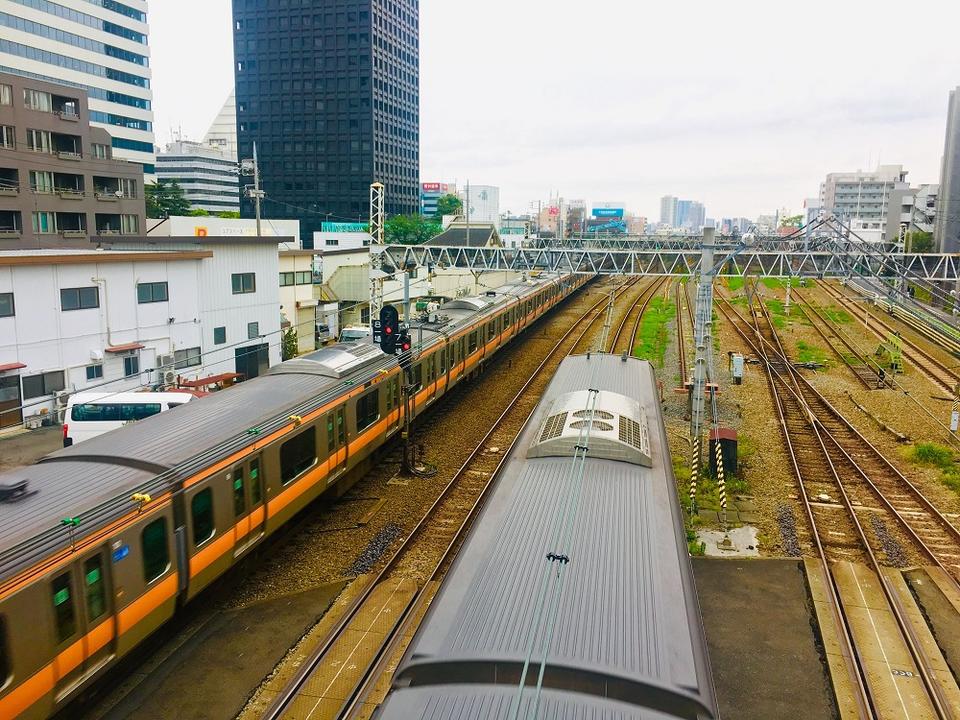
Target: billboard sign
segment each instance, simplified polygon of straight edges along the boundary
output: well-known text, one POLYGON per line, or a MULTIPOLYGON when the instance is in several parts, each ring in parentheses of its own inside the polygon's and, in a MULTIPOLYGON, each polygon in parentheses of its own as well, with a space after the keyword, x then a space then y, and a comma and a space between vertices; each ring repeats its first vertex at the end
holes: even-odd
POLYGON ((350 232, 358 232, 362 233, 370 231, 368 223, 340 222, 321 222, 321 232, 345 233, 350 232))
POLYGON ((625 221, 618 219, 607 219, 601 220, 588 220, 586 229, 588 233, 626 233, 627 227, 625 221))
POLYGON ((625 214, 624 208, 601 207, 597 207, 592 210, 593 217, 598 218, 623 218, 625 214))
POLYGON ((422 183, 421 187, 423 192, 426 193, 447 192, 449 187, 447 184, 439 183, 422 183))

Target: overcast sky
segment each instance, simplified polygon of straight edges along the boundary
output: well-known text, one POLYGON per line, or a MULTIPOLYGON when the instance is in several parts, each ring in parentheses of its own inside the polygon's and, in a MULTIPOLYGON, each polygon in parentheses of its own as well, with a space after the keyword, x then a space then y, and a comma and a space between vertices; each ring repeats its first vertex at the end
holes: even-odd
MULTIPOLYGON (((826 172, 872 168, 878 162, 904 165, 913 183, 938 182, 949 90, 960 84, 960 52, 957 48, 960 1, 932 0, 917 6, 897 0, 726 0, 590 0, 421 0, 421 180, 499 185, 502 209, 519 210, 557 190, 565 199, 624 200, 629 209, 657 219, 660 195, 673 194, 706 202, 708 217, 755 216, 782 206, 797 210, 805 197, 814 196, 826 172)), ((158 142, 166 142, 177 128, 189 139, 200 139, 233 85, 230 0, 154 0, 150 5, 152 62, 158 142)))

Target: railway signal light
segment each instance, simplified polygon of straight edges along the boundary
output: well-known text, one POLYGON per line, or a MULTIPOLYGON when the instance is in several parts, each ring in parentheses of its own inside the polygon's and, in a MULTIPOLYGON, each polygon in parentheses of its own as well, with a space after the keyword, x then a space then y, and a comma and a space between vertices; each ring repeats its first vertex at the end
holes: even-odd
POLYGON ((375 343, 379 344, 382 351, 388 354, 395 354, 397 342, 400 335, 400 326, 399 313, 396 307, 392 305, 385 305, 381 308, 379 320, 373 321, 373 338, 375 343))
POLYGON ((404 331, 399 336, 397 340, 397 353, 399 356, 399 363, 402 368, 407 369, 411 366, 412 346, 412 341, 408 333, 404 331))

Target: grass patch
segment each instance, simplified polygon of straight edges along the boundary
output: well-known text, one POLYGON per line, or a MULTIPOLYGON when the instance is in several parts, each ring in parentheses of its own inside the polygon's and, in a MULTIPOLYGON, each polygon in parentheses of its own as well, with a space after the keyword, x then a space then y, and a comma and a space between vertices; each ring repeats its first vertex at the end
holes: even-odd
POLYGON ((651 301, 643 315, 633 352, 634 356, 654 363, 657 367, 662 368, 664 363, 664 356, 669 337, 666 326, 676 315, 676 308, 674 303, 668 301, 661 297, 656 297, 651 301))
POLYGON ((737 291, 743 288, 744 284, 744 278, 740 277, 727 277, 726 280, 726 284, 728 288, 732 291, 737 291))
POLYGON ((809 363, 826 364, 827 356, 824 350, 817 346, 811 345, 803 341, 798 341, 797 346, 798 354, 797 358, 800 363, 809 363))
POLYGON ((778 329, 782 329, 786 327, 786 316, 784 306, 784 302, 778 299, 770 298, 772 299, 766 299, 764 302, 771 315, 774 326, 778 329))
POLYGON ((834 306, 830 306, 821 309, 822 313, 834 324, 844 324, 852 322, 852 317, 845 311, 834 306))
POLYGON ((786 281, 782 279, 770 277, 764 277, 760 279, 762 284, 769 289, 782 289, 786 287, 786 281))
POLYGON ((915 444, 907 450, 909 459, 918 464, 930 467, 935 467, 941 470, 941 482, 954 492, 960 494, 960 471, 954 451, 947 447, 932 442, 923 442, 915 444))

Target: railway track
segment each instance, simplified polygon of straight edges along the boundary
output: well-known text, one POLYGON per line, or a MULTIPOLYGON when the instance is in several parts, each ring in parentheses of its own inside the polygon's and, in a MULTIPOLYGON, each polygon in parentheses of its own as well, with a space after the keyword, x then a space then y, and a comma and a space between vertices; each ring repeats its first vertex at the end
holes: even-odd
MULTIPOLYGON (((680 387, 683 388, 688 378, 689 370, 687 363, 686 345, 686 341, 684 329, 684 312, 683 307, 685 304, 689 313, 689 304, 686 294, 686 284, 682 281, 678 281, 675 288, 676 312, 676 332, 678 352, 678 364, 680 387)), ((691 317, 690 327, 692 332, 693 324, 691 317)))
POLYGON ((879 310, 871 315, 867 310, 828 283, 824 282, 819 284, 833 300, 856 319, 863 320, 866 328, 880 341, 886 341, 890 335, 899 334, 905 358, 934 384, 952 398, 960 381, 960 374, 936 358, 918 343, 905 335, 882 317, 879 310))
POLYGON ((825 316, 821 309, 811 304, 807 298, 795 289, 794 294, 797 305, 837 358, 844 364, 866 389, 872 390, 881 388, 883 384, 878 373, 879 367, 876 361, 866 357, 829 318, 825 316))
MULTIPOLYGON (((606 315, 607 294, 576 320, 554 346, 456 473, 424 516, 382 568, 349 605, 344 614, 269 706, 263 717, 272 720, 306 720, 362 716, 371 712, 370 697, 377 691, 385 694, 389 683, 377 683, 389 673, 389 665, 412 635, 420 611, 426 608, 484 500, 500 466, 539 401, 539 397, 562 358, 580 349, 591 329, 606 315)), ((632 280, 616 290, 616 298, 624 297, 637 282, 632 280)))
POLYGON ((937 673, 935 660, 928 656, 929 648, 909 618, 883 566, 901 566, 923 559, 958 577, 959 532, 794 369, 764 307, 748 321, 723 299, 717 307, 763 362, 816 551, 827 579, 826 587, 846 656, 853 662, 846 667, 850 686, 856 689, 858 717, 952 718, 959 691, 950 673, 937 673), (869 625, 850 617, 858 606, 852 588, 863 590, 860 583, 875 580, 887 607, 878 609, 896 621, 881 634, 871 613, 869 625), (888 667, 891 677, 862 651, 865 646, 880 647, 884 660, 888 653, 913 664, 907 669, 888 667), (918 690, 916 679, 921 679, 924 693, 904 701, 905 692, 918 690), (860 577, 856 566, 848 563, 860 563, 874 574, 860 577), (888 693, 894 687, 899 704, 888 693), (896 535, 890 532, 889 523, 896 526, 896 535))
POLYGON ((666 282, 666 278, 658 278, 646 284, 622 318, 610 343, 609 353, 614 354, 626 353, 632 355, 642 319, 649 304, 666 282), (629 332, 625 332, 628 326, 631 328, 629 332))

